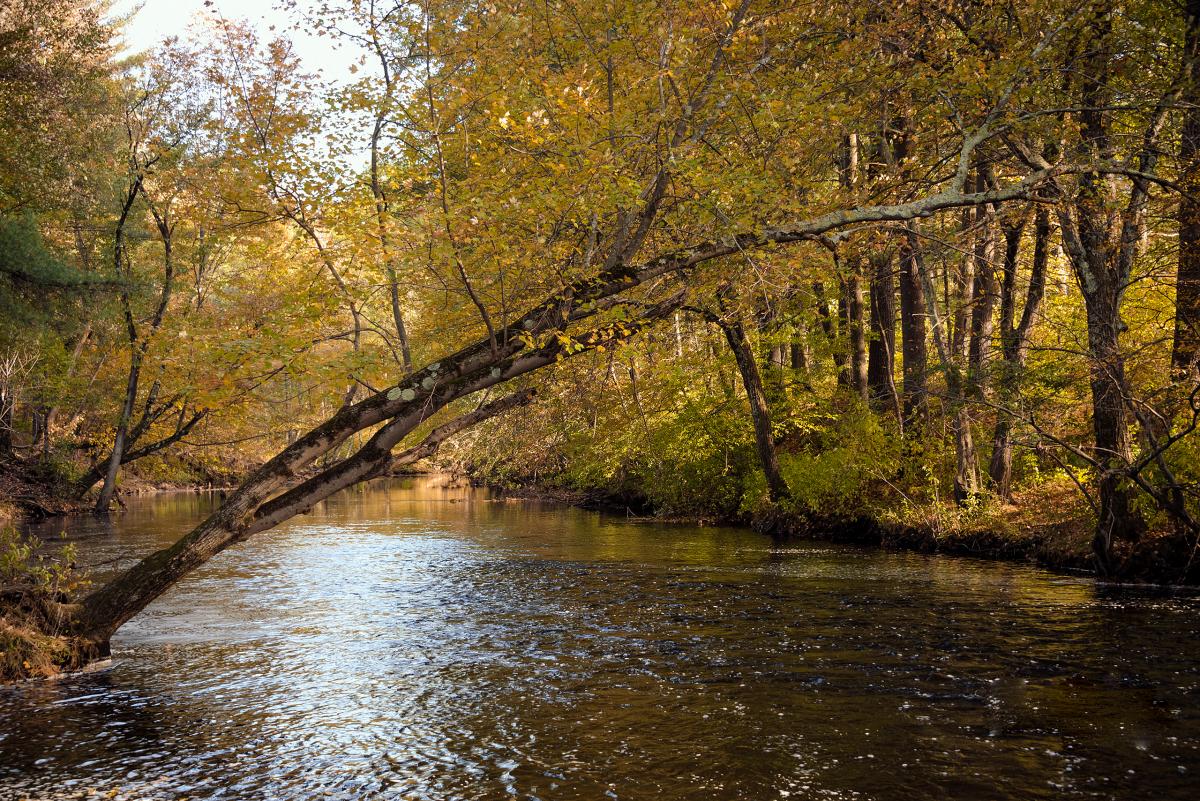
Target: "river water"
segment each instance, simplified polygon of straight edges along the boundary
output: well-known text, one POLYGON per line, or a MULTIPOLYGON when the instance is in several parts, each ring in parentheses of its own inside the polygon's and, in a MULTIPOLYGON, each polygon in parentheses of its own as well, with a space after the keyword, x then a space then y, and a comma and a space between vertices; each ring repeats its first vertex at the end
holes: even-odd
MULTIPOLYGON (((779 547, 745 530, 654 525, 532 502, 507 502, 431 477, 374 486, 337 497, 315 512, 228 551, 185 580, 117 634, 112 667, 97 673, 0 689, 0 799, 503 799, 1021 799, 1054 798, 1195 799, 1200 793, 1200 600, 1123 594, 1023 566, 814 544, 779 547)), ((214 500, 193 494, 138 499, 112 526, 72 520, 68 532, 101 575, 121 559, 167 544, 203 516, 214 500)))

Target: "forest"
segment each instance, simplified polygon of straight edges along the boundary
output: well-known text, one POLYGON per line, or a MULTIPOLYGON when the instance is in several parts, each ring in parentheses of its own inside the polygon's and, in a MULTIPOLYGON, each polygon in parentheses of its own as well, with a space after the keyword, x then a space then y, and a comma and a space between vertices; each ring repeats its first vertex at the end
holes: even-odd
POLYGON ((1128 583, 1189 584, 1200 576, 1200 204, 1200 1, 1184 0, 906 0, 899 2, 476 0, 329 0, 282 3, 284 24, 269 32, 210 10, 183 36, 135 53, 123 44, 124 19, 102 0, 0 2, 0 503, 10 520, 68 513, 121 515, 128 498, 158 487, 221 486, 221 503, 188 533, 104 583, 74 575, 72 554, 41 551, 10 527, 0 539, 0 674, 9 679, 76 668, 107 655, 116 630, 212 557, 374 478, 435 467, 514 493, 605 505, 639 517, 749 526, 778 540, 824 538, 1015 559, 1128 583), (308 69, 289 39, 300 30, 352 60, 352 79, 334 82, 308 69))

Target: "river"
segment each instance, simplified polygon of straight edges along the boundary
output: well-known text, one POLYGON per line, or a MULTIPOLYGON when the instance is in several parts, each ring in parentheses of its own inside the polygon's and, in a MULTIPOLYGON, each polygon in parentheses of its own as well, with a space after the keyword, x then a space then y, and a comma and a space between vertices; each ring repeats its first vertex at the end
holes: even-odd
MULTIPOLYGON (((96 673, 0 688, 0 799, 648 799, 1192 799, 1200 791, 1200 599, 1118 592, 1025 566, 818 544, 779 546, 745 530, 657 525, 535 502, 512 502, 426 476, 344 493, 313 512, 219 555, 124 627, 113 640, 113 666, 96 673)), ((166 544, 198 521, 215 501, 206 495, 170 494, 136 500, 113 524, 72 519, 66 532, 101 575, 128 558, 166 544)))

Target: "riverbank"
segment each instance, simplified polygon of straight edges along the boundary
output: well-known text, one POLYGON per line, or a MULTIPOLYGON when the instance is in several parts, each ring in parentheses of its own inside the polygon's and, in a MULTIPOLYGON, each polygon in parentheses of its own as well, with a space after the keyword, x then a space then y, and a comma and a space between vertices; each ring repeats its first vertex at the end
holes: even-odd
MULTIPOLYGON (((818 515, 762 504, 749 512, 727 515, 665 514, 637 489, 574 488, 549 482, 521 481, 501 484, 467 472, 463 479, 510 497, 538 500, 619 514, 638 521, 671 524, 744 526, 780 540, 813 540, 901 550, 1030 563, 1046 569, 1074 574, 1096 575, 1092 544, 1094 516, 1076 487, 1065 481, 1047 481, 1021 490, 1009 504, 982 504, 967 508, 940 501, 913 502, 903 498, 878 497, 852 514, 818 515)), ((62 487, 32 466, 7 465, 0 473, 0 525, 10 525, 20 520, 69 515, 92 511, 89 501, 65 497, 62 487)), ((1131 577, 1147 583, 1192 584, 1200 582, 1196 569, 1180 577, 1175 554, 1166 559, 1162 553, 1170 537, 1147 537, 1140 553, 1126 555, 1138 563, 1131 577)), ((236 486, 236 475, 217 485, 142 476, 130 470, 121 483, 117 499, 157 493, 214 491, 236 486)))
MULTIPOLYGON (((93 511, 95 490, 79 498, 70 477, 57 465, 48 465, 38 460, 8 462, 0 466, 0 525, 11 524, 23 519, 42 519, 93 511)), ((142 472, 129 466, 123 469, 114 499, 117 506, 121 506, 126 498, 165 492, 196 492, 228 489, 236 486, 253 466, 247 465, 231 466, 221 471, 190 469, 142 472)))
MULTIPOLYGON (((946 502, 909 503, 881 498, 852 515, 814 515, 763 504, 750 513, 725 516, 657 515, 647 499, 635 491, 614 492, 601 489, 575 489, 548 484, 526 483, 499 485, 474 477, 474 483, 485 485, 507 496, 568 504, 582 508, 603 510, 645 522, 696 525, 726 525, 750 527, 779 541, 820 541, 896 550, 953 555, 990 560, 1028 563, 1052 571, 1075 575, 1097 575, 1092 543, 1095 520, 1090 508, 1075 486, 1066 481, 1045 482, 1016 493, 1011 503, 962 507, 946 502)), ((1193 568, 1181 576, 1178 569, 1177 541, 1166 532, 1144 536, 1139 552, 1124 554, 1134 566, 1129 575, 1132 582, 1150 584, 1200 584, 1200 574, 1193 568)))

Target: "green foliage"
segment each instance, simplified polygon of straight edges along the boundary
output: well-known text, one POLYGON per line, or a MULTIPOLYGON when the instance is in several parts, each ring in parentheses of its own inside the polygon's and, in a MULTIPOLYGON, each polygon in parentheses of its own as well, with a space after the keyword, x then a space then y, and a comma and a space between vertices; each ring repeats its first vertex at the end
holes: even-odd
MULTIPOLYGON (((852 517, 872 508, 874 499, 892 494, 883 491, 895 476, 901 460, 901 444, 896 434, 885 429, 879 418, 856 401, 851 407, 838 415, 809 416, 805 419, 793 417, 788 425, 794 441, 802 443, 798 450, 779 454, 781 469, 791 491, 793 510, 799 513, 833 517, 852 517)), ((743 503, 743 511, 749 514, 758 511, 765 499, 765 481, 760 470, 756 470, 752 487, 748 490, 743 503)))
POLYGON ((0 527, 0 582, 10 585, 22 585, 30 587, 38 592, 52 597, 78 589, 85 582, 83 577, 76 568, 77 550, 74 543, 67 543, 50 553, 46 553, 42 542, 35 537, 25 536, 12 527, 0 527))
POLYGON ((35 338, 45 329, 60 322, 54 318, 63 310, 63 303, 71 294, 111 284, 110 280, 74 267, 50 248, 45 241, 34 217, 27 214, 17 217, 0 217, 0 320, 0 341, 29 340, 31 333, 35 338))
POLYGON ((19 217, 0 218, 0 272, 14 281, 45 289, 80 289, 111 282, 92 273, 85 272, 70 265, 48 248, 32 214, 19 217))
POLYGON ((721 519, 730 517, 738 510, 746 490, 745 483, 756 460, 744 424, 733 415, 728 413, 711 416, 698 414, 699 409, 693 408, 653 430, 637 463, 630 468, 630 478, 645 494, 655 509, 666 515, 681 515, 721 519))

